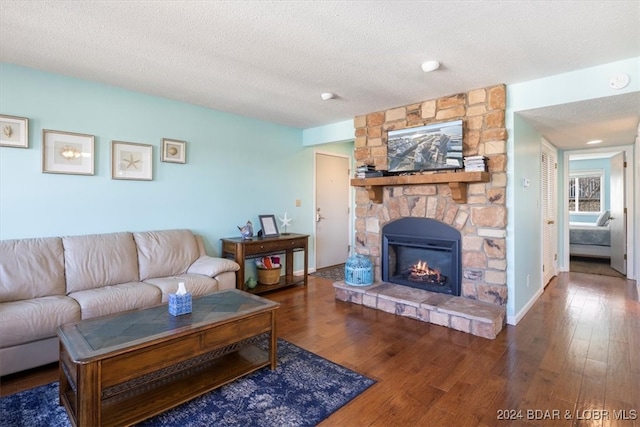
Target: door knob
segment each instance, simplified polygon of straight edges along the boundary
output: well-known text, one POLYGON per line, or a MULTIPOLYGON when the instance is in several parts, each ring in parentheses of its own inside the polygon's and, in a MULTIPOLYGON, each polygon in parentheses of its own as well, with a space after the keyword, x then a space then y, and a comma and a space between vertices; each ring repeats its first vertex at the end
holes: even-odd
POLYGON ((324 219, 326 218, 322 216, 320 212, 320 208, 317 208, 316 218, 316 222, 320 222, 323 218, 324 219))

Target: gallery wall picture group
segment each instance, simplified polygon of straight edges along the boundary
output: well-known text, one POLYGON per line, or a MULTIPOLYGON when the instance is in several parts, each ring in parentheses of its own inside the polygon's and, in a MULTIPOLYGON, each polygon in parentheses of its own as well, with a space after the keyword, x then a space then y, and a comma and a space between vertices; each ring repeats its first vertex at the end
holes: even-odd
MULTIPOLYGON (((47 129, 42 129, 42 173, 82 175, 95 175, 95 135, 47 129)), ((111 178, 122 180, 153 180, 153 145, 113 140, 111 148, 111 178)), ((29 118, 7 115, 0 115, 0 147, 29 148, 29 118)), ((162 138, 160 156, 162 162, 186 164, 186 142, 181 140, 166 138, 162 138)))

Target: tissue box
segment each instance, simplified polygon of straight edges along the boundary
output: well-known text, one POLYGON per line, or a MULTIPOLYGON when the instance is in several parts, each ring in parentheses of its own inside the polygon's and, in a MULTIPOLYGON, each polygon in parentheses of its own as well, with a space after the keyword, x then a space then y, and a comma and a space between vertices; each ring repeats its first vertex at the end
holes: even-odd
POLYGON ((176 316, 191 313, 192 311, 192 297, 190 293, 182 295, 174 294, 169 294, 169 303, 168 305, 170 314, 176 316))

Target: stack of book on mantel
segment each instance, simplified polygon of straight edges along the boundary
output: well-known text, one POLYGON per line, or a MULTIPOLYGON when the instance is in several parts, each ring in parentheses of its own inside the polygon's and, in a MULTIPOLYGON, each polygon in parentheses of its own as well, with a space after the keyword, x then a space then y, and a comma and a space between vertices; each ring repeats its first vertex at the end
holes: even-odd
POLYGON ((375 170, 375 167, 371 165, 365 165, 361 166, 356 167, 356 178, 362 178, 379 177, 383 176, 383 171, 381 171, 375 170))
POLYGON ((464 170, 467 172, 472 172, 476 171, 485 172, 486 170, 486 162, 487 158, 484 156, 468 156, 464 158, 464 170))

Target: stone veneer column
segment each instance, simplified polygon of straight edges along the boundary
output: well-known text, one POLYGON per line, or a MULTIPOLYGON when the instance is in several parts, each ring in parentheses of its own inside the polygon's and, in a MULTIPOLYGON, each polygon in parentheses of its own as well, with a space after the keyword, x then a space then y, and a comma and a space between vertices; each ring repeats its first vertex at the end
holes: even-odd
POLYGON ((356 187, 355 231, 356 252, 369 256, 374 261, 376 282, 380 280, 381 228, 386 222, 403 217, 425 217, 439 220, 458 229, 462 235, 462 261, 463 273, 462 296, 501 305, 506 304, 507 295, 506 276, 506 226, 507 214, 505 205, 506 175, 506 147, 507 135, 505 124, 506 90, 505 85, 497 85, 447 97, 404 106, 356 117, 354 121, 356 138, 354 155, 357 165, 375 165, 376 169, 387 169, 386 131, 463 119, 463 152, 464 156, 483 155, 487 157, 491 180, 487 183, 473 183, 468 186, 467 204, 457 204, 451 197, 451 191, 447 184, 388 186, 384 188, 384 200, 382 204, 372 204, 364 187, 356 187))

